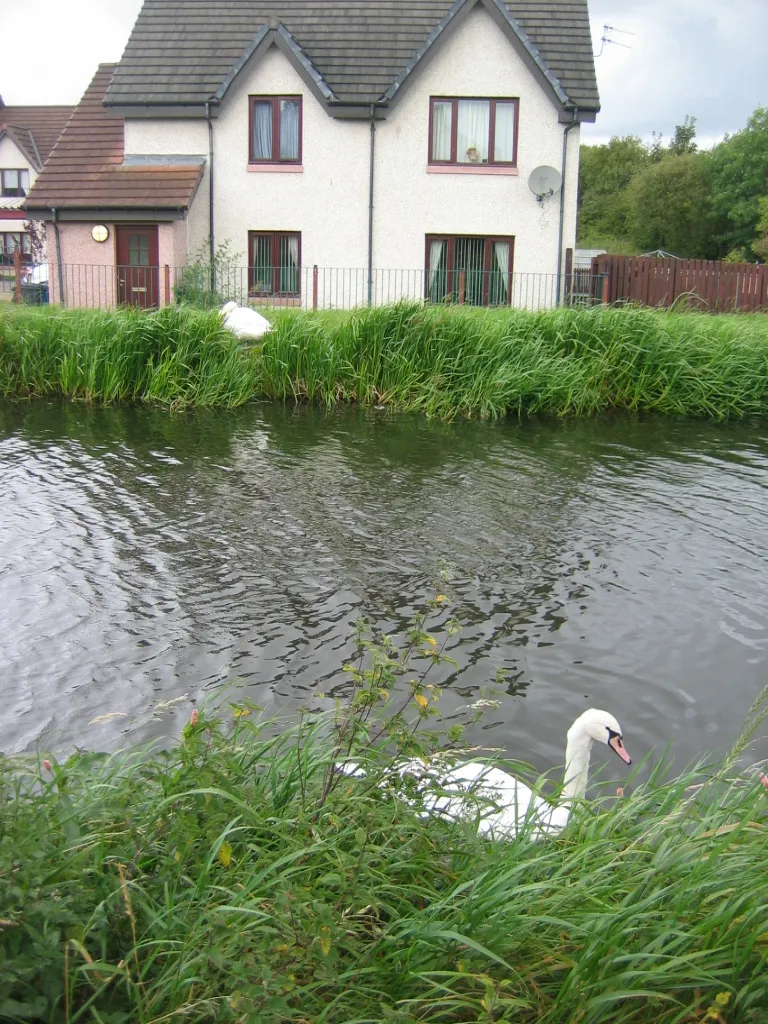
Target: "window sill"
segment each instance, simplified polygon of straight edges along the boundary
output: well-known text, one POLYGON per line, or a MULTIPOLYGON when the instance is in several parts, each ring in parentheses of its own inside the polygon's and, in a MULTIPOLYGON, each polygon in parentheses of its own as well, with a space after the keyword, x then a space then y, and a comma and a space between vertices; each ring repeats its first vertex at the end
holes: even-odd
POLYGON ((267 296, 262 293, 249 293, 249 302, 254 305, 264 308, 273 307, 289 307, 301 305, 301 297, 297 295, 267 296))
POLYGON ((303 164, 273 163, 249 163, 246 167, 247 173, 303 173, 303 164))
POLYGON ((488 165, 427 165, 427 173, 436 174, 461 174, 480 175, 503 176, 519 176, 519 171, 517 167, 488 165))

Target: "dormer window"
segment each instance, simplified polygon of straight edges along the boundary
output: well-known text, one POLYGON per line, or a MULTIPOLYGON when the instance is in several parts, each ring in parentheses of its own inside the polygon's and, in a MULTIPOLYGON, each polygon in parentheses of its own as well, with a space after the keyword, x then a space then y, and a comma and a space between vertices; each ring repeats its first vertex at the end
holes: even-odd
POLYGON ((29 190, 29 171, 26 169, 4 169, 0 171, 0 196, 7 197, 25 197, 29 190))
POLYGON ((447 165, 489 165, 515 167, 517 163, 518 98, 479 98, 431 97, 430 102, 430 136, 429 163, 447 165))
POLYGON ((297 164, 301 162, 302 112, 302 101, 300 96, 250 96, 250 136, 249 163, 290 163, 297 164))

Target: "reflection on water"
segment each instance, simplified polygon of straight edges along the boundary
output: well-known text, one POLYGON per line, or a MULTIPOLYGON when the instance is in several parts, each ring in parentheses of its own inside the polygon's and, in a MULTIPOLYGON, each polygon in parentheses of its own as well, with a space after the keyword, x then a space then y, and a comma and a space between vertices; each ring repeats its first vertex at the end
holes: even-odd
POLYGON ((355 618, 365 614, 390 633, 400 633, 426 600, 442 558, 453 564, 454 613, 464 626, 453 651, 459 672, 445 672, 444 711, 456 714, 503 670, 511 693, 471 738, 543 767, 563 762, 564 730, 585 706, 603 706, 618 716, 635 758, 671 742, 683 762, 730 741, 765 679, 768 636, 768 535, 764 511, 768 471, 768 437, 763 426, 721 426, 665 420, 444 425, 417 417, 356 410, 322 411, 263 405, 233 412, 168 413, 129 408, 103 409, 40 402, 0 405, 0 749, 115 745, 176 729, 194 700, 229 679, 265 708, 282 707, 339 684, 355 618), (175 716, 152 717, 157 704, 185 695, 175 716))

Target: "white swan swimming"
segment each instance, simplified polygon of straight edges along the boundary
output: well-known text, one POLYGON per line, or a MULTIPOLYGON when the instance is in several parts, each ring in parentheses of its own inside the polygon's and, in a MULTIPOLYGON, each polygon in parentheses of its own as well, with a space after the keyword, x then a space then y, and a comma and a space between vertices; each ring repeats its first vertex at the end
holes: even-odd
POLYGON ((242 339, 260 340, 266 333, 272 330, 272 326, 268 320, 249 307, 240 306, 233 300, 221 307, 220 311, 224 318, 224 328, 242 339))
MULTIPOLYGON (((513 839, 524 827, 527 836, 533 840, 557 833, 567 824, 573 802, 585 797, 591 749, 593 742, 605 743, 628 765, 631 759, 624 745, 621 727, 610 713, 596 709, 589 709, 579 716, 567 732, 564 784, 561 803, 553 805, 507 772, 480 762, 467 762, 449 768, 437 761, 426 762, 416 759, 398 763, 392 767, 400 777, 414 777, 419 784, 429 783, 429 787, 418 804, 428 813, 452 820, 473 818, 482 813, 478 826, 479 834, 495 838, 513 839), (482 805, 485 801, 494 808, 484 814, 482 805)), ((360 776, 365 774, 356 763, 349 763, 340 769, 346 774, 360 776)), ((417 803, 406 796, 409 803, 417 803)))

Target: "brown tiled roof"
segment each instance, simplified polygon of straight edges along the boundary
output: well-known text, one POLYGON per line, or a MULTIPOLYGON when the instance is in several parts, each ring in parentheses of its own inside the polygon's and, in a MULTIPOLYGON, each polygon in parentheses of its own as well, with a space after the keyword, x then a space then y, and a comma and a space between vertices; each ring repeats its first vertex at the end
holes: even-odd
MULTIPOLYGON (((109 105, 186 103, 194 106, 216 97, 260 33, 281 23, 296 45, 294 55, 322 82, 329 105, 371 103, 392 95, 397 82, 415 66, 429 39, 474 0, 353 0, 347 3, 324 0, 145 0, 106 98, 109 105)), ((517 37, 544 74, 560 89, 559 99, 587 112, 600 109, 586 0, 480 0, 517 37)))
POLYGON ((72 106, 0 106, 0 133, 5 131, 14 141, 36 170, 40 169, 52 150, 74 109, 72 106))
POLYGON ((67 209, 187 209, 202 176, 202 166, 198 164, 174 166, 146 166, 124 165, 124 120, 111 115, 103 106, 103 97, 117 65, 104 63, 99 68, 23 204, 29 210, 58 208, 67 209))

